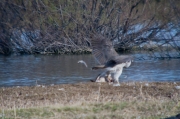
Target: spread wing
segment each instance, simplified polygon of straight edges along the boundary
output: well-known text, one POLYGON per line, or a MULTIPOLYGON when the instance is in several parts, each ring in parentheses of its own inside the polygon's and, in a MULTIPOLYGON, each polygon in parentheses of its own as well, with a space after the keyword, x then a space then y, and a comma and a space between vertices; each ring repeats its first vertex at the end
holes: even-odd
POLYGON ((107 61, 114 59, 119 56, 117 52, 115 50, 113 46, 112 41, 110 41, 110 40, 106 38, 101 35, 96 35, 92 38, 91 42, 92 48, 92 53, 95 58, 98 62, 99 64, 103 64, 107 63, 107 61))
POLYGON ((110 60, 106 62, 104 67, 106 68, 107 67, 114 67, 114 66, 119 64, 126 63, 125 67, 129 67, 132 61, 132 57, 128 55, 122 55, 115 57, 115 58, 110 60))
POLYGON ((117 64, 125 63, 128 62, 132 61, 133 57, 128 55, 121 55, 113 59, 117 64))

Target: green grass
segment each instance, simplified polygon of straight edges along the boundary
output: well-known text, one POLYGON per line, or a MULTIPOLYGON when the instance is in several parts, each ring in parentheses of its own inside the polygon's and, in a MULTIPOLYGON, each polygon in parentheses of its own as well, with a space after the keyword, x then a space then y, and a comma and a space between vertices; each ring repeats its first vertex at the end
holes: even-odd
POLYGON ((137 118, 140 119, 158 119, 175 115, 179 112, 180 112, 180 103, 172 100, 159 100, 155 99, 157 100, 141 101, 135 100, 131 101, 107 102, 96 103, 98 102, 90 103, 77 104, 75 105, 57 106, 42 107, 32 108, 22 109, 8 110, 4 110, 4 117, 3 114, 3 110, 0 110, 0 119, 15 119, 13 118, 20 119, 32 119, 36 118, 41 119, 54 119, 58 118, 65 119, 128 119, 126 118, 133 119, 137 118))

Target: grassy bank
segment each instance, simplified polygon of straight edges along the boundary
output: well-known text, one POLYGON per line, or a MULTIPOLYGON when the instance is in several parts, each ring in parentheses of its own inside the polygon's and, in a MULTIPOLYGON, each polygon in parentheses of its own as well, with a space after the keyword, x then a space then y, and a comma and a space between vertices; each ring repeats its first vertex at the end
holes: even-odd
POLYGON ((121 87, 113 87, 107 84, 101 84, 101 85, 93 83, 77 84, 72 84, 49 86, 42 86, 24 87, 2 88, 0 89, 1 93, 1 99, 0 118, 8 119, 15 118, 27 118, 31 119, 38 118, 42 119, 46 118, 55 119, 91 119, 110 119, 114 118, 121 119, 132 119, 136 118, 141 119, 158 119, 167 117, 175 115, 180 112, 180 93, 179 89, 176 89, 176 86, 180 85, 180 83, 136 83, 131 82, 127 83, 121 83, 121 87))
POLYGON ((168 100, 154 100, 156 99, 145 101, 132 99, 132 100, 120 102, 106 102, 100 103, 102 102, 96 103, 85 103, 68 106, 59 106, 57 105, 45 107, 41 107, 21 109, 7 110, 4 111, 4 118, 25 118, 23 119, 32 118, 30 119, 37 118, 42 118, 42 119, 46 118, 50 118, 55 119, 53 118, 62 119, 80 119, 78 118, 87 119, 113 119, 111 118, 124 119, 134 118, 143 119, 157 119, 164 118, 170 116, 175 115, 179 112, 180 108, 180 104, 177 104, 176 102, 168 100))

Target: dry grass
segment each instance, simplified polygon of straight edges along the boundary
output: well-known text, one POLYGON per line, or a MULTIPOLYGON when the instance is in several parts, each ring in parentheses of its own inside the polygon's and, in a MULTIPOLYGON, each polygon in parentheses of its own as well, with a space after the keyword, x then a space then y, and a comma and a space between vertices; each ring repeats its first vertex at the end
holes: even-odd
POLYGON ((121 87, 113 87, 106 84, 99 85, 94 83, 78 84, 57 85, 53 86, 45 86, 25 87, 3 88, 0 89, 1 94, 0 105, 0 118, 8 119, 15 118, 29 118, 31 119, 38 118, 67 119, 100 119, 98 118, 109 119, 115 118, 120 119, 132 119, 136 118, 141 119, 157 119, 175 115, 180 112, 180 90, 176 89, 175 86, 180 85, 180 83, 135 83, 132 82, 128 83, 121 83, 121 87))

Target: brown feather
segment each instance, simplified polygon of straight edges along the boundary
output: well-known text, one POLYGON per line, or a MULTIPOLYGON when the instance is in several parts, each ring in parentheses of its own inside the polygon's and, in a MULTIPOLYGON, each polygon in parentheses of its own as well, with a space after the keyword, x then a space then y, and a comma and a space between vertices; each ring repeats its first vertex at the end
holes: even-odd
POLYGON ((115 51, 113 45, 111 40, 110 42, 110 40, 106 38, 101 35, 97 34, 99 35, 96 34, 92 39, 91 42, 92 48, 92 50, 93 48, 92 53, 96 59, 99 63, 100 64, 104 64, 109 60, 113 59, 118 56, 119 56, 117 52, 115 51))
POLYGON ((92 67, 92 70, 102 69, 106 68, 105 65, 100 65, 92 67))

